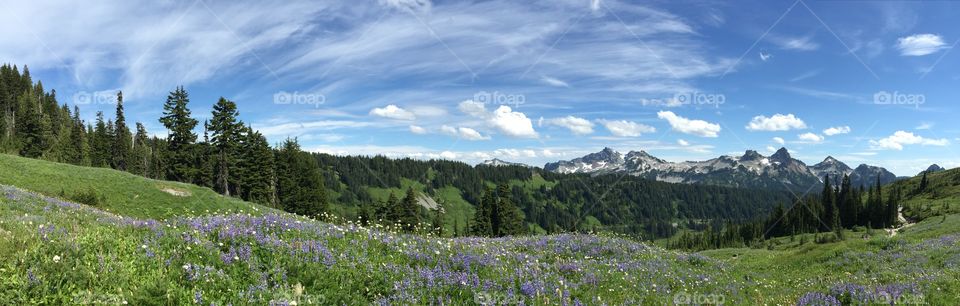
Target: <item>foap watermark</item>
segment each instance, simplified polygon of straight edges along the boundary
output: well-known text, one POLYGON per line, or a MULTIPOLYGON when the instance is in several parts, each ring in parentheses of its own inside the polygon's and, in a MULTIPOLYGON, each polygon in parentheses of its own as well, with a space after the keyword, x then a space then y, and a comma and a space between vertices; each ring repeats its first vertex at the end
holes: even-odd
POLYGON ((504 93, 497 91, 489 92, 485 91, 481 91, 473 94, 473 101, 487 104, 510 105, 516 108, 525 103, 525 95, 504 93))
POLYGON ((695 91, 691 91, 689 92, 682 92, 675 94, 672 100, 668 101, 668 105, 672 104, 677 105, 712 106, 717 108, 721 105, 725 104, 726 99, 724 94, 716 93, 710 93, 695 91))
POLYGON ((725 296, 721 294, 709 294, 693 293, 679 292, 673 296, 673 301, 675 305, 723 305, 725 302, 725 296))
POLYGON ((902 93, 898 91, 889 92, 885 91, 879 91, 873 95, 874 104, 881 105, 912 105, 916 108, 918 108, 925 103, 925 95, 921 94, 902 93))
POLYGON ((283 105, 312 105, 316 108, 325 103, 326 99, 324 95, 320 94, 312 94, 296 92, 279 91, 273 95, 274 104, 283 105))
POLYGON ((72 98, 73 103, 77 105, 116 104, 117 100, 117 91, 97 91, 93 92, 81 91, 74 94, 72 98))

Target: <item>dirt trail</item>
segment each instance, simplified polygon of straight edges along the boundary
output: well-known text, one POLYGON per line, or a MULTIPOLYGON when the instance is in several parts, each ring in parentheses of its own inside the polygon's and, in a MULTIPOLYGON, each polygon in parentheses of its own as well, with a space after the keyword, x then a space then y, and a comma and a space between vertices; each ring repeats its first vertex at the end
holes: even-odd
POLYGON ((898 221, 902 225, 896 228, 887 229, 888 233, 890 237, 893 237, 897 235, 899 230, 907 228, 912 226, 916 223, 912 223, 907 220, 904 216, 902 212, 902 207, 898 209, 898 221))

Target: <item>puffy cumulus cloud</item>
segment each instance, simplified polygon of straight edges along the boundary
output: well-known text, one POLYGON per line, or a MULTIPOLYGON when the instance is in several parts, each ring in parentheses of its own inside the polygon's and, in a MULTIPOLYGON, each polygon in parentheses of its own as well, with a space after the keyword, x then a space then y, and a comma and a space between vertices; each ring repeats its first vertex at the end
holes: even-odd
POLYGON ((754 131, 785 131, 793 129, 803 129, 807 127, 804 121, 791 114, 784 115, 782 114, 776 114, 770 117, 762 116, 756 116, 750 121, 746 127, 747 130, 754 131))
POLYGON ((823 141, 824 137, 820 135, 813 133, 808 133, 810 132, 798 135, 798 137, 802 142, 811 143, 818 143, 823 141))
POLYGON ((657 113, 658 118, 668 121, 672 129, 679 132, 704 137, 718 137, 718 134, 721 130, 720 125, 701 120, 693 120, 679 116, 672 112, 668 111, 661 111, 657 113))
POLYGON ((566 117, 548 119, 544 121, 546 124, 558 126, 563 127, 569 130, 576 135, 584 135, 593 133, 593 128, 594 124, 588 120, 581 118, 573 116, 568 116, 566 117))
POLYGON ((652 133, 656 131, 654 127, 630 121, 622 120, 600 120, 599 122, 605 126, 614 136, 621 137, 638 137, 645 133, 652 133))
POLYGON ((903 150, 905 145, 920 145, 945 146, 949 144, 949 140, 944 138, 936 139, 925 138, 911 132, 901 131, 896 131, 893 135, 877 140, 871 140, 871 144, 874 149, 899 150, 903 150))
POLYGON ((773 153, 777 151, 777 148, 776 148, 772 146, 768 146, 767 145, 766 150, 769 152, 773 153))
POLYGON ((779 137, 773 137, 772 140, 777 143, 781 145, 785 144, 785 140, 783 138, 779 137))
POLYGON ((899 49, 902 56, 923 56, 938 52, 939 50, 947 48, 946 44, 943 40, 941 36, 934 34, 917 34, 909 36, 898 38, 896 47, 899 49))
POLYGON ((392 104, 382 108, 375 108, 370 111, 369 114, 375 116, 392 119, 400 120, 404 120, 411 121, 416 119, 416 116, 411 112, 392 104))
POLYGON ((483 118, 487 116, 487 112, 484 103, 471 100, 466 100, 461 102, 458 106, 458 110, 462 112, 471 116, 479 118, 483 118))
POLYGON ((428 131, 424 128, 420 126, 414 125, 410 125, 409 128, 410 132, 416 134, 426 134, 427 132, 428 131))
POLYGON ((840 134, 846 134, 851 132, 851 128, 848 126, 840 126, 836 127, 831 127, 824 130, 823 131, 824 134, 828 136, 832 136, 840 134))
POLYGON ((538 133, 534 130, 532 122, 526 115, 520 112, 515 112, 508 106, 499 106, 491 115, 489 121, 492 126, 496 128, 502 133, 508 136, 520 138, 535 138, 539 137, 538 133))
POLYGON ((682 139, 678 139, 677 141, 678 145, 683 146, 685 147, 690 145, 691 144, 687 141, 682 139))
POLYGON ((488 140, 491 138, 488 136, 484 136, 479 132, 471 128, 466 127, 462 127, 456 128, 449 126, 445 125, 441 127, 441 132, 445 134, 467 140, 475 141, 476 140, 488 140))

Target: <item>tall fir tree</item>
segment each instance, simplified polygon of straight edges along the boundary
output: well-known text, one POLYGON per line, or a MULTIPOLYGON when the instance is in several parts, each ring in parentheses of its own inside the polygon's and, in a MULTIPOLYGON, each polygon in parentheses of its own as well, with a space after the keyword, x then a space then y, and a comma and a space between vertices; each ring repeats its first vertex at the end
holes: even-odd
POLYGON ((317 216, 328 212, 329 208, 320 167, 315 159, 307 153, 301 151, 299 145, 295 139, 287 139, 276 154, 277 174, 277 197, 280 205, 286 211, 309 216, 317 216))
POLYGON ((151 155, 150 148, 148 144, 149 137, 145 128, 142 123, 138 122, 135 124, 136 128, 136 133, 133 139, 133 144, 128 162, 129 172, 142 176, 148 176, 149 168, 151 164, 149 159, 151 155))
POLYGON ((493 225, 491 221, 491 217, 493 213, 493 208, 496 204, 496 197, 493 190, 489 188, 487 188, 475 208, 474 217, 471 226, 470 234, 477 236, 494 236, 493 225))
POLYGON ((68 162, 77 165, 89 165, 89 149, 85 126, 83 121, 80 118, 80 112, 79 108, 75 106, 71 125, 69 151, 70 153, 68 158, 68 162))
POLYGON ((91 150, 90 157, 91 155, 91 165, 95 167, 109 167, 110 151, 110 143, 109 132, 102 112, 97 111, 96 120, 92 135, 90 144, 91 150))
POLYGON ((243 140, 240 146, 240 154, 237 168, 240 172, 238 176, 238 182, 241 192, 240 196, 245 200, 258 203, 272 205, 274 190, 273 182, 275 181, 273 152, 264 136, 248 126, 245 129, 242 135, 243 140))
POLYGON ((402 214, 399 221, 403 226, 403 228, 409 231, 415 229, 420 222, 420 204, 419 206, 416 193, 412 188, 408 188, 405 196, 400 205, 402 214))
POLYGON ((129 128, 126 124, 123 105, 123 93, 118 91, 117 96, 116 117, 114 123, 114 131, 113 140, 111 148, 112 149, 111 164, 114 169, 124 171, 128 170, 128 160, 132 145, 132 135, 129 128))
POLYGON ((239 114, 235 103, 224 98, 222 96, 213 107, 212 116, 208 128, 211 134, 211 144, 214 149, 216 155, 215 172, 215 184, 216 190, 225 195, 230 197, 235 178, 231 173, 236 163, 237 150, 239 143, 242 125, 237 118, 239 114))
POLYGON ((507 184, 502 184, 498 186, 497 193, 498 196, 497 207, 499 227, 496 231, 497 236, 519 235, 526 232, 526 225, 525 225, 523 212, 513 202, 511 190, 507 184))
POLYGON ((164 111, 160 121, 168 131, 167 144, 169 154, 167 161, 169 171, 167 178, 173 180, 185 182, 192 182, 200 171, 197 167, 193 154, 197 153, 193 146, 197 140, 197 135, 193 132, 199 122, 191 116, 191 112, 188 107, 189 95, 182 86, 169 93, 163 107, 164 111))
POLYGON ((35 158, 40 158, 49 146, 48 137, 50 133, 49 127, 40 109, 39 100, 32 91, 26 91, 19 97, 20 113, 16 121, 17 135, 21 140, 19 154, 26 157, 35 158))

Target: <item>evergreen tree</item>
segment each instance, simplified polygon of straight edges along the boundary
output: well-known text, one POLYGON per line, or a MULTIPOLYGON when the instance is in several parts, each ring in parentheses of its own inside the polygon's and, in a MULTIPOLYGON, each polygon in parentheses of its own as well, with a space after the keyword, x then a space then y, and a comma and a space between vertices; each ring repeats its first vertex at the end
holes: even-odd
POLYGON ((112 162, 111 164, 114 169, 125 171, 128 169, 128 160, 132 145, 132 135, 125 121, 122 92, 118 92, 117 95, 116 120, 114 123, 114 137, 111 148, 112 148, 112 162))
POLYGON ((21 140, 19 154, 24 157, 37 158, 41 157, 49 146, 48 137, 50 132, 49 127, 45 121, 44 116, 40 111, 38 98, 32 92, 28 91, 22 94, 19 99, 20 109, 21 115, 16 119, 17 129, 17 135, 21 140))
POLYGON ((380 209, 377 213, 379 218, 383 219, 386 224, 391 225, 399 222, 401 214, 401 210, 399 207, 399 201, 395 193, 391 191, 387 199, 380 208, 380 209))
POLYGON ((70 163, 77 165, 89 165, 89 149, 85 126, 83 122, 79 117, 80 113, 79 108, 75 106, 74 113, 72 118, 70 136, 69 152, 67 160, 70 163))
POLYGON ((928 184, 927 171, 924 171, 922 175, 921 181, 919 185, 918 189, 916 193, 920 193, 926 190, 928 184))
POLYGON ((301 151, 299 145, 295 139, 287 139, 277 153, 277 197, 280 205, 284 210, 302 215, 315 216, 328 212, 328 205, 322 176, 317 161, 308 154, 301 151))
POLYGON ((438 207, 434 210, 434 214, 432 222, 432 226, 435 230, 435 234, 439 237, 444 237, 444 225, 445 227, 444 216, 445 210, 442 204, 438 204, 438 207))
POLYGON ((188 107, 189 99, 187 92, 181 86, 170 92, 163 107, 164 111, 160 121, 168 130, 167 145, 169 149, 169 155, 167 159, 169 171, 167 178, 173 180, 187 182, 194 181, 199 170, 192 155, 197 153, 193 147, 198 137, 193 131, 199 122, 191 117, 191 112, 188 107))
POLYGON ((412 231, 420 222, 420 215, 419 210, 420 207, 417 200, 417 196, 415 192, 412 188, 408 188, 405 196, 400 205, 402 214, 400 220, 399 219, 405 230, 412 231))
POLYGON ((273 182, 275 181, 273 152, 264 136, 250 127, 246 127, 242 136, 243 140, 240 146, 240 157, 238 163, 238 184, 241 198, 248 201, 264 204, 273 204, 272 201, 274 192, 273 187, 273 182))
POLYGON ((499 223, 499 227, 495 231, 497 236, 517 235, 525 233, 526 226, 525 225, 523 213, 512 201, 510 187, 506 184, 502 184, 498 186, 497 192, 498 198, 496 210, 498 214, 497 219, 499 223))
POLYGON ((496 200, 492 189, 487 188, 482 198, 475 207, 475 211, 470 233, 476 236, 493 236, 491 217, 496 200))
POLYGON ((148 145, 149 137, 145 128, 140 122, 136 122, 136 133, 134 137, 133 145, 128 162, 129 170, 132 173, 142 176, 147 177, 151 163, 149 159, 151 155, 150 148, 148 145))
POLYGON ((211 121, 208 127, 211 133, 211 144, 216 154, 215 173, 216 178, 215 183, 216 190, 225 195, 230 196, 232 185, 236 179, 230 172, 236 164, 236 156, 242 124, 237 121, 238 112, 235 103, 226 99, 221 97, 213 108, 211 121))

